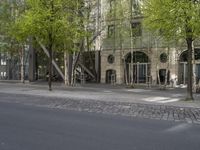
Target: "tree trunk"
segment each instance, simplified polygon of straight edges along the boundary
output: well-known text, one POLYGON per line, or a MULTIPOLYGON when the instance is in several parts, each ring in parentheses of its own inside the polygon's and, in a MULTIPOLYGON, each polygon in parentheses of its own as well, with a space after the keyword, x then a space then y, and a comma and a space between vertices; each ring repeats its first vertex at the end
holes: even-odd
POLYGON ((161 83, 160 79, 159 68, 157 66, 157 72, 156 70, 158 83, 159 84, 159 88, 161 88, 161 83))
POLYGON ((21 57, 20 55, 21 59, 20 58, 21 62, 21 66, 20 70, 21 74, 21 82, 24 83, 25 82, 24 77, 24 47, 22 47, 21 52, 21 57))
POLYGON ((193 70, 193 92, 196 93, 197 91, 196 87, 197 89, 196 76, 195 68, 196 70, 195 57, 195 52, 193 42, 192 44, 192 56, 193 64, 192 62, 193 70))
POLYGON ((187 71, 188 75, 187 73, 188 77, 187 90, 187 95, 186 100, 194 100, 193 97, 192 86, 193 88, 192 84, 193 74, 192 57, 192 45, 193 41, 192 38, 187 38, 186 42, 187 40, 188 52, 188 73, 187 71))
MULTIPOLYGON (((80 52, 79 62, 82 64, 84 64, 84 56, 83 55, 85 46, 84 48, 84 46, 85 42, 83 38, 81 41, 80 52)), ((83 67, 81 67, 81 71, 80 78, 81 82, 79 83, 84 84, 85 84, 85 73, 83 67)))
POLYGON ((49 70, 48 79, 49 91, 52 91, 52 44, 50 44, 49 49, 49 53, 50 57, 49 58, 49 70))
POLYGON ((127 75, 128 71, 127 73, 127 67, 125 59, 125 56, 123 60, 124 65, 124 69, 125 77, 125 84, 128 85, 128 73, 127 75))
POLYGON ((72 86, 73 84, 73 54, 69 54, 68 57, 68 73, 69 85, 72 86))
POLYGON ((65 50, 64 55, 64 62, 65 76, 65 81, 64 79, 65 85, 69 85, 69 73, 68 75, 69 70, 68 63, 69 61, 67 52, 65 50))
POLYGON ((72 58, 72 66, 71 77, 71 81, 70 85, 75 85, 76 83, 76 74, 75 74, 77 63, 79 58, 80 52, 79 52, 76 57, 76 53, 74 51, 72 58))
MULTIPOLYGON (((52 24, 50 24, 50 30, 48 34, 49 44, 49 77, 48 79, 49 91, 52 91, 52 65, 53 55, 52 57, 53 53, 53 28, 52 24)), ((54 4, 52 0, 50 1, 51 9, 50 23, 52 23, 54 22, 54 16, 53 18, 54 8, 54 4)))
POLYGON ((170 60, 169 55, 170 57, 169 50, 169 45, 167 51, 168 61, 166 62, 168 62, 166 70, 165 79, 164 87, 166 88, 168 83, 168 79, 169 69, 169 64, 170 60))

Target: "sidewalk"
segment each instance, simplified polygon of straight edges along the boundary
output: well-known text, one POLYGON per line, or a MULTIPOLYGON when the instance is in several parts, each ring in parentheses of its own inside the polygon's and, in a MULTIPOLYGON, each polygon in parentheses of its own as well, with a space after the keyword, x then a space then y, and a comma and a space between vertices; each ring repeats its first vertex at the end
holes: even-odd
POLYGON ((156 86, 149 88, 146 86, 136 86, 136 88, 129 88, 124 85, 97 84, 83 84, 85 85, 77 84, 74 86, 66 86, 61 82, 57 82, 52 84, 53 91, 51 92, 48 91, 48 82, 26 82, 24 84, 14 80, 15 81, 0 81, 0 86, 4 85, 4 89, 0 88, 0 92, 13 93, 33 95, 60 97, 64 98, 69 96, 71 97, 84 99, 95 100, 107 101, 126 102, 148 104, 167 105, 172 106, 187 107, 191 107, 200 108, 200 94, 194 93, 194 101, 184 101, 186 94, 186 88, 168 88, 165 90, 161 90, 156 86))
POLYGON ((23 100, 16 100, 17 103, 22 102, 26 104, 31 104, 41 106, 82 111, 101 113, 112 114, 117 114, 129 116, 158 119, 166 120, 181 121, 200 124, 200 94, 194 94, 195 101, 184 101, 186 94, 186 89, 182 88, 172 88, 164 90, 160 90, 156 87, 150 88, 145 87, 141 87, 133 89, 118 85, 116 86, 101 84, 93 84, 77 85, 73 87, 67 87, 61 83, 53 83, 53 91, 48 91, 48 87, 47 83, 43 82, 26 83, 24 84, 16 82, 14 83, 5 83, 0 82, 0 93, 13 94, 23 95, 28 97, 23 100), (34 96, 37 100, 33 101, 30 99, 34 96))

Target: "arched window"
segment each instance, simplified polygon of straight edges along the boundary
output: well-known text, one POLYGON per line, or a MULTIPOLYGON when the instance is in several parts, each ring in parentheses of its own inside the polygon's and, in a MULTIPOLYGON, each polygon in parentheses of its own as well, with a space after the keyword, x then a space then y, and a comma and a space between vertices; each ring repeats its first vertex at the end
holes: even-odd
MULTIPOLYGON (((188 50, 187 50, 183 52, 182 53, 180 56, 180 62, 187 62, 188 60, 188 50)), ((199 60, 200 62, 200 49, 195 49, 195 60, 199 60)))
MULTIPOLYGON (((149 62, 148 56, 143 52, 136 51, 134 52, 133 53, 133 58, 132 56, 133 60, 133 63, 139 63, 137 62, 141 63, 145 63, 149 62)), ((129 53, 128 55, 127 53, 126 61, 127 63, 131 63, 131 53, 129 53)))
MULTIPOLYGON (((188 78, 187 72, 188 70, 188 63, 187 65, 188 57, 188 50, 187 50, 183 52, 182 53, 179 58, 180 63, 179 66, 179 83, 182 84, 187 84, 188 78)), ((195 53, 194 55, 195 59, 195 69, 194 69, 196 77, 196 82, 198 83, 200 79, 200 62, 199 64, 200 60, 200 50, 199 48, 195 48, 197 49, 194 49, 195 53)))
POLYGON ((133 55, 131 56, 131 53, 128 53, 125 60, 126 63, 125 68, 125 74, 126 82, 131 83, 131 82, 138 83, 146 83, 148 78, 149 75, 150 77, 150 65, 148 56, 143 52, 137 51, 136 51, 132 53, 133 55), (131 61, 132 58, 132 63, 131 61))

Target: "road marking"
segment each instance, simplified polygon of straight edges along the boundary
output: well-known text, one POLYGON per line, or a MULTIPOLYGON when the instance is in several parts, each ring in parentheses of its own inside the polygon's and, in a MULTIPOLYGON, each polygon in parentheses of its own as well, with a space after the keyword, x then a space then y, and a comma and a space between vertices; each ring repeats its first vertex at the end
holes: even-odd
POLYGON ((106 93, 111 93, 113 91, 106 90, 102 92, 106 93))

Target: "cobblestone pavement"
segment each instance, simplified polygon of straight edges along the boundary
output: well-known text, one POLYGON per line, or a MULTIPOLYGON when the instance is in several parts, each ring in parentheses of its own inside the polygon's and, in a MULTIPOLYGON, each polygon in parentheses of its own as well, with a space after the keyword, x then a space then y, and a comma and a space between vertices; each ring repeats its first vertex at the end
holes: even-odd
POLYGON ((17 94, 17 95, 13 94, 9 94, 9 95, 2 93, 0 93, 0 97, 1 97, 0 101, 6 102, 19 103, 27 105, 32 105, 42 107, 71 110, 88 112, 93 113, 99 113, 106 114, 119 115, 133 117, 162 120, 177 121, 185 122, 190 123, 200 124, 200 108, 186 107, 181 107, 164 105, 146 104, 139 103, 119 102, 104 101, 84 100, 68 98, 56 98, 50 97, 34 96, 17 94), (12 98, 15 97, 15 99, 12 98))
POLYGON ((137 117, 152 119, 166 120, 177 121, 182 121, 190 123, 195 123, 200 124, 200 109, 198 108, 177 107, 173 106, 156 105, 150 104, 144 104, 121 102, 113 102, 93 101, 69 100, 65 100, 63 103, 59 104, 59 103, 51 105, 54 109, 54 107, 64 109, 70 109, 74 110, 91 112, 98 113, 113 114, 117 115, 117 114, 126 116, 137 117))
POLYGON ((99 113, 119 115, 134 117, 139 117, 144 118, 165 120, 178 121, 200 124, 200 100, 200 95, 195 95, 196 102, 189 102, 181 101, 185 96, 184 89, 174 89, 162 91, 153 89, 128 89, 123 87, 117 88, 107 87, 103 86, 94 88, 92 87, 62 88, 54 90, 50 92, 43 86, 36 86, 16 84, 10 84, 0 83, 0 101, 6 102, 10 102, 21 103, 29 105, 35 105, 45 107, 73 110, 90 112, 99 113))

